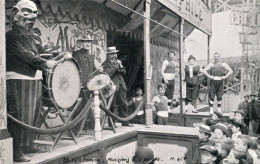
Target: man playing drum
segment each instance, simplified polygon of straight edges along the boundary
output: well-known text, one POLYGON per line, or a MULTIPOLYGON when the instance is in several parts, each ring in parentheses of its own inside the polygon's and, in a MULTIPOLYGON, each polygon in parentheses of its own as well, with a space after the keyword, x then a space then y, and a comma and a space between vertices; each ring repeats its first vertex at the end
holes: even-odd
MULTIPOLYGON (((6 33, 6 56, 7 84, 6 88, 7 90, 7 107, 8 113, 25 123, 33 126, 37 126, 40 113, 42 93, 42 75, 41 70, 48 69, 54 67, 57 61, 50 60, 46 60, 40 57, 35 43, 32 31, 35 22, 38 14, 36 4, 29 0, 21 0, 12 8, 12 22, 11 24, 12 30, 6 33)), ((32 143, 36 136, 30 132, 22 129, 8 118, 8 128, 13 138, 14 161, 19 162, 26 162, 31 160, 24 153, 42 152, 44 150, 37 149, 32 143)))
MULTIPOLYGON (((127 90, 122 74, 126 74, 126 73, 125 69, 124 69, 121 61, 117 59, 117 52, 120 50, 116 50, 116 47, 108 47, 107 50, 107 58, 102 65, 103 65, 104 72, 106 72, 117 87, 116 90, 112 106, 111 107, 111 111, 114 112, 114 109, 117 104, 119 105, 119 116, 125 118, 128 116, 128 105, 126 97, 126 90, 127 90)), ((122 123, 122 126, 134 126, 127 121, 122 123)))
MULTIPOLYGON (((73 53, 73 57, 78 63, 81 71, 80 78, 83 89, 85 88, 86 89, 87 88, 87 84, 89 80, 89 75, 93 73, 96 68, 95 69, 94 61, 94 57, 95 56, 91 55, 91 45, 93 40, 91 36, 85 34, 77 38, 77 48, 78 50, 73 53)), ((82 91, 80 94, 80 97, 83 97, 82 101, 77 111, 76 110, 75 117, 77 116, 77 115, 83 108, 86 104, 87 102, 88 94, 84 95, 84 94, 82 91)), ((92 115, 88 115, 88 119, 87 120, 89 121, 85 126, 85 128, 93 128, 92 126, 94 123, 94 119, 92 115)), ((73 129, 76 131, 78 131, 79 127, 77 127, 73 129)), ((102 68, 100 68, 99 71, 102 71, 102 68)))
POLYGON ((91 52, 91 48, 92 40, 93 40, 90 35, 86 35, 86 34, 77 39, 77 46, 78 50, 73 53, 73 58, 78 62, 81 72, 81 82, 83 87, 86 88, 88 79, 88 76, 93 72, 95 68, 94 61, 94 56, 89 52, 91 52))
POLYGON ((221 112, 221 104, 222 98, 224 91, 224 80, 228 78, 233 72, 233 70, 225 63, 221 63, 220 60, 220 54, 216 53, 214 55, 214 62, 205 67, 204 72, 204 73, 207 77, 211 79, 210 81, 209 92, 209 100, 210 110, 210 114, 213 114, 213 105, 215 97, 216 94, 217 100, 218 111, 221 112), (228 73, 225 72, 228 71, 228 73), (208 72, 209 70, 209 74, 208 72))

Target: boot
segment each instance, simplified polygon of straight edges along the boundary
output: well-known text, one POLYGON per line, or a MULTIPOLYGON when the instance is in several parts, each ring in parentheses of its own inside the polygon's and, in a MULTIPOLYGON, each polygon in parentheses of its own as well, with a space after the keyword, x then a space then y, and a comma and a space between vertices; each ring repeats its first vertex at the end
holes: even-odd
POLYGON ((31 159, 22 152, 20 148, 14 148, 14 153, 13 158, 14 162, 29 162, 31 159))
POLYGON ((195 106, 192 105, 192 113, 198 113, 198 112, 195 107, 195 106))

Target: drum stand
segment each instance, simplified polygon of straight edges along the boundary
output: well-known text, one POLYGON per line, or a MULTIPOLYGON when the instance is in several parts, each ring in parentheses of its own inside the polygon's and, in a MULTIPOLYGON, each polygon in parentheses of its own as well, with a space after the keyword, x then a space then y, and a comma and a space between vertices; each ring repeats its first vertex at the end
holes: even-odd
MULTIPOLYGON (((76 136, 77 138, 80 137, 80 136, 83 132, 84 127, 87 120, 87 118, 89 113, 88 110, 82 121, 81 122, 80 127, 78 131, 76 136)), ((85 99, 89 99, 92 95, 90 93, 90 96, 87 96, 86 92, 89 92, 89 90, 84 90, 82 89, 83 94, 85 99)), ((90 108, 90 111, 92 112, 93 118, 94 116, 92 111, 90 108)))
MULTIPOLYGON (((82 100, 82 98, 78 98, 77 102, 72 111, 70 115, 67 120, 66 120, 64 116, 62 115, 61 110, 55 102, 54 99, 51 99, 52 102, 59 116, 64 124, 65 125, 69 123, 76 110, 79 106, 82 100)), ((58 142, 61 138, 61 136, 63 132, 62 132, 58 133, 58 134, 56 138, 52 136, 50 137, 55 140, 54 141, 49 150, 51 152, 53 148, 58 142)), ((77 144, 76 138, 74 134, 71 129, 68 129, 70 136, 71 134, 71 136, 70 140, 71 139, 77 144)), ((49 145, 47 142, 43 142, 37 141, 34 143, 38 144, 49 145)), ((47 118, 46 117, 49 112, 49 110, 47 110, 43 115, 42 119, 43 119, 47 118), (45 118, 44 117, 45 115, 45 118)), ((45 122, 43 122, 47 129, 48 128, 49 128, 47 123, 43 120, 45 122)))
MULTIPOLYGON (((107 102, 102 92, 103 91, 99 91, 103 102, 106 108, 109 109, 111 108, 112 103, 115 93, 115 92, 113 93, 109 99, 108 105, 107 102)), ((105 118, 103 120, 101 126, 103 131, 105 124, 105 123, 108 118, 108 123, 109 121, 112 127, 113 132, 116 133, 115 124, 111 117, 110 117, 106 115, 105 114, 105 118)))
MULTIPOLYGON (((115 92, 113 93, 109 99, 109 101, 107 105, 107 101, 104 96, 101 90, 99 92, 101 96, 102 102, 103 100, 104 105, 107 109, 111 109, 109 108, 111 107, 115 92)), ((116 133, 115 125, 111 117, 110 117, 106 115, 105 116, 105 117, 102 122, 101 127, 103 131, 105 124, 107 118, 110 123, 112 127, 113 132, 116 133)), ((77 137, 79 137, 82 133, 84 127, 87 120, 88 112, 87 113, 85 117, 84 115, 83 121, 82 119, 81 124, 79 130, 77 134, 77 137)), ((86 92, 84 91, 83 91, 84 93, 86 92)))

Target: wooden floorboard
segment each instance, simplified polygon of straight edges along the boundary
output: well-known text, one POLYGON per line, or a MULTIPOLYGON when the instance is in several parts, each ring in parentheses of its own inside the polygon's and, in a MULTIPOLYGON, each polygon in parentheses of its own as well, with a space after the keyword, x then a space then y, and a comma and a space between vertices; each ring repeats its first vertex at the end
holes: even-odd
MULTIPOLYGON (((78 155, 76 156, 83 155, 89 151, 93 151, 97 150, 102 146, 109 145, 107 144, 112 144, 113 142, 117 143, 121 140, 126 140, 130 137, 137 137, 137 130, 140 129, 145 128, 145 125, 138 125, 136 123, 134 127, 125 127, 118 125, 117 131, 118 132, 114 134, 112 130, 103 130, 102 135, 103 133, 103 136, 102 141, 95 141, 94 138, 94 133, 92 132, 88 133, 90 134, 85 134, 77 138, 78 144, 75 144, 73 140, 60 140, 57 145, 53 148, 52 152, 41 153, 37 154, 28 154, 32 161, 24 163, 25 164, 32 163, 36 164, 39 163, 57 163, 57 161, 59 161, 63 158, 69 156, 78 155)), ((19 162, 14 164, 23 164, 23 163, 19 162)))

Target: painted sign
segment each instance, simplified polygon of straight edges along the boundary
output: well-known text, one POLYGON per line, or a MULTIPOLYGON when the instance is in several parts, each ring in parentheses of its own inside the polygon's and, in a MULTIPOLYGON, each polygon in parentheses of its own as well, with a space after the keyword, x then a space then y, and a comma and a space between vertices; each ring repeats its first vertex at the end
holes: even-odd
POLYGON ((201 30, 207 34, 210 35, 212 34, 211 19, 211 10, 200 0, 156 0, 159 2, 170 9, 171 10, 175 13, 180 16, 193 25, 197 28, 201 30))
POLYGON ((154 160, 156 164, 174 163, 175 164, 186 164, 187 162, 187 157, 186 155, 188 151, 187 147, 182 146, 174 144, 158 143, 152 143, 148 144, 148 147, 152 149, 154 153, 154 160))

